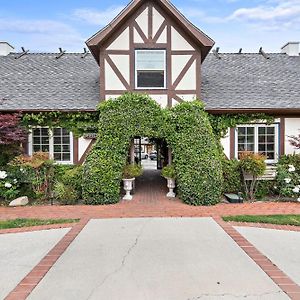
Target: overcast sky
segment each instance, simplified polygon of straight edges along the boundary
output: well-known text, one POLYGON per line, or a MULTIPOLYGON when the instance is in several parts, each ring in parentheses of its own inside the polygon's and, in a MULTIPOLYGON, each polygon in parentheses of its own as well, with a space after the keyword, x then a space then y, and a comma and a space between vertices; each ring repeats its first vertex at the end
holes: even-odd
MULTIPOLYGON (((85 40, 106 25, 130 0, 16 0, 12 1, 6 0, 0 0, 0 41, 9 41, 19 52, 21 45, 32 51, 56 52, 59 46, 70 52, 79 52, 83 50, 85 40)), ((300 41, 300 0, 173 0, 173 2, 182 13, 215 41, 221 52, 236 52, 239 48, 243 48, 245 52, 257 52, 261 45, 268 52, 279 52, 281 46, 288 41, 300 41)))

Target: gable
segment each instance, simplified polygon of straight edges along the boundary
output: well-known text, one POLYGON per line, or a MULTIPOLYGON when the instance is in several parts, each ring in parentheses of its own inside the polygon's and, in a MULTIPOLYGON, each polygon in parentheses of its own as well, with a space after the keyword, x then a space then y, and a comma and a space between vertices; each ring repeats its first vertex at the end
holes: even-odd
POLYGON ((99 65, 100 49, 109 44, 111 49, 116 49, 116 44, 122 45, 122 50, 128 44, 130 33, 134 36, 134 43, 166 43, 167 37, 167 32, 166 28, 167 24, 172 24, 172 36, 173 37, 172 47, 177 50, 192 50, 197 47, 201 52, 201 60, 203 61, 215 42, 193 25, 167 0, 133 0, 111 23, 93 36, 86 43, 99 65), (134 29, 132 33, 128 31, 128 39, 123 39, 125 35, 124 33, 133 21, 134 29))

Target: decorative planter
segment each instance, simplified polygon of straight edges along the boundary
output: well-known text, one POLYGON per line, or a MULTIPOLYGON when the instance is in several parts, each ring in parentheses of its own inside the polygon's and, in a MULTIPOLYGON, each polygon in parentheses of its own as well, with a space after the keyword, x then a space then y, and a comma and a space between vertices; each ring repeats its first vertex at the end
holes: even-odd
POLYGON ((169 189, 169 191, 166 196, 170 198, 174 198, 176 195, 173 190, 174 190, 175 186, 175 179, 170 178, 166 178, 167 180, 167 186, 169 189))
POLYGON ((131 178, 129 179, 123 179, 123 183, 124 189, 126 192, 125 197, 124 195, 123 200, 132 200, 133 197, 132 196, 130 193, 131 192, 133 188, 133 184, 135 180, 135 178, 131 178))

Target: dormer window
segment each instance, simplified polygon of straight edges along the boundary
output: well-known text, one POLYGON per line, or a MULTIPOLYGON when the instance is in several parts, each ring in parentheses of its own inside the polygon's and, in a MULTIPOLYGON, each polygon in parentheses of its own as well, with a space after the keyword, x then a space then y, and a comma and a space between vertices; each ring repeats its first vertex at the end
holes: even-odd
POLYGON ((135 50, 135 80, 137 89, 166 89, 166 50, 160 50, 135 50))

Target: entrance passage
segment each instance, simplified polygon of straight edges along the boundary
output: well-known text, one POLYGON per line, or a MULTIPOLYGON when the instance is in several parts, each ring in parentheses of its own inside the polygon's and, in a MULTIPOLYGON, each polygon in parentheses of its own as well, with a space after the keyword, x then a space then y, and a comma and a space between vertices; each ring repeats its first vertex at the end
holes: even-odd
POLYGON ((149 204, 158 203, 164 201, 170 201, 166 196, 168 191, 166 181, 166 179, 161 176, 161 171, 156 169, 145 169, 143 175, 136 179, 135 187, 135 191, 133 195, 133 201, 138 202, 149 204))
POLYGON ((168 148, 165 140, 161 139, 153 139, 146 137, 134 137, 134 158, 136 163, 140 163, 144 169, 143 175, 137 178, 135 184, 135 188, 133 201, 139 201, 145 203, 153 203, 169 199, 165 196, 168 190, 167 188, 166 179, 161 176, 161 170, 164 166, 168 164, 169 157, 168 156, 168 148))

